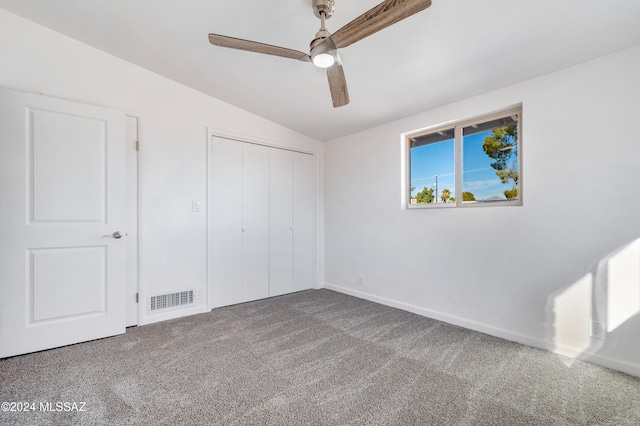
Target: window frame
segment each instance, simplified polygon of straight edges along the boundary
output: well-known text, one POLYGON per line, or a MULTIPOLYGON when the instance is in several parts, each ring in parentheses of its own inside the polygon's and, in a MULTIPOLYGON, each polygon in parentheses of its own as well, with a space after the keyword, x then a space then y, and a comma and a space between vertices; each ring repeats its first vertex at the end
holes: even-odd
POLYGON ((472 208, 518 206, 523 206, 523 142, 522 138, 523 118, 523 112, 522 104, 470 118, 452 121, 409 132, 402 134, 405 170, 403 193, 403 205, 408 209, 472 208), (463 188, 463 129, 467 127, 506 117, 517 115, 517 140, 518 152, 517 156, 518 178, 518 199, 492 202, 464 202, 462 198, 463 188), (443 202, 411 204, 411 139, 442 131, 454 129, 454 169, 456 202, 444 203, 443 202))

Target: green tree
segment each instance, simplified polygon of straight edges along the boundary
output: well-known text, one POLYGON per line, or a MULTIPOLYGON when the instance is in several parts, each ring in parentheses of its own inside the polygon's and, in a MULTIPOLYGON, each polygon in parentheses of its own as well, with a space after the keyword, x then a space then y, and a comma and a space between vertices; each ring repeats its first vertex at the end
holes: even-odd
POLYGON ((476 201, 474 194, 470 192, 466 191, 462 193, 463 202, 464 201, 476 201))
POLYGON ((518 138, 517 124, 493 129, 491 134, 484 139, 483 149, 486 154, 495 161, 490 166, 496 170, 496 174, 504 185, 513 180, 512 189, 504 191, 508 201, 517 198, 518 194, 517 188, 519 177, 517 166, 517 136, 518 138))
POLYGON ((451 194, 450 190, 445 188, 442 192, 441 195, 441 199, 443 203, 447 203, 449 201, 451 194))
POLYGON ((434 201, 434 193, 433 195, 434 190, 432 188, 428 188, 424 187, 424 189, 416 195, 416 202, 419 203, 433 203, 434 201))
POLYGON ((518 190, 514 188, 515 189, 507 190, 506 190, 503 192, 506 198, 510 201, 517 198, 518 192, 518 190))

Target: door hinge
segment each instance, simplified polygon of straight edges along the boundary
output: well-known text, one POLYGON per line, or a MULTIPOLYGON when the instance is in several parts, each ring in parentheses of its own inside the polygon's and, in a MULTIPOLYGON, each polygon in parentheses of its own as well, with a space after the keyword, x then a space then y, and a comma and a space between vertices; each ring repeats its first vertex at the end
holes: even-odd
POLYGON ((139 142, 140 141, 136 140, 136 146, 135 144, 136 150, 137 151, 139 151, 139 142))
POLYGON ((138 303, 139 303, 139 293, 136 293, 135 302, 138 303))

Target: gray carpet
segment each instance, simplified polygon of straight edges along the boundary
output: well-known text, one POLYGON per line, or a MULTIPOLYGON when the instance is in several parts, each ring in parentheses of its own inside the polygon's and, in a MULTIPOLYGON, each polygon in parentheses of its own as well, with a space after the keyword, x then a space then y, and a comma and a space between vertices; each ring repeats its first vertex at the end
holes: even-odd
POLYGON ((0 424, 72 424, 307 425, 640 425, 640 379, 395 309, 326 290, 310 291, 218 309, 208 313, 130 329, 124 335, 12 358, 0 360, 0 401, 36 402, 36 412, 0 412, 0 424), (85 402, 83 411, 39 411, 38 403, 85 402))

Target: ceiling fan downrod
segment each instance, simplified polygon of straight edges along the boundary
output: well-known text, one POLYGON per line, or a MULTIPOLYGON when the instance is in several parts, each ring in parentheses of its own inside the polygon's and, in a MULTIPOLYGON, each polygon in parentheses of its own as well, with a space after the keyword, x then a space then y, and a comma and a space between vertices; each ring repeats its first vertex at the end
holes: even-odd
POLYGON ((310 56, 313 64, 321 68, 328 68, 334 65, 337 61, 337 54, 335 45, 330 39, 324 43, 331 35, 327 29, 325 23, 326 19, 330 18, 334 10, 334 0, 312 0, 312 4, 315 15, 321 19, 321 27, 316 34, 314 39, 310 42, 310 56))

